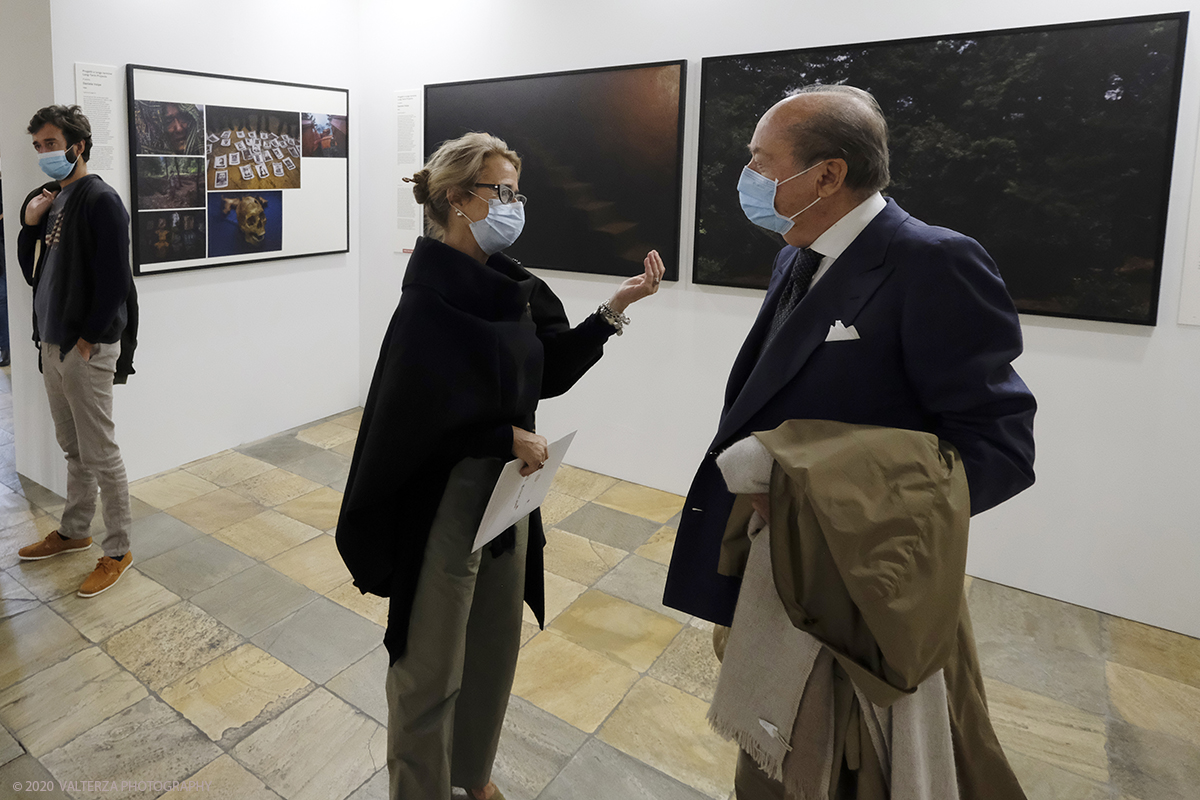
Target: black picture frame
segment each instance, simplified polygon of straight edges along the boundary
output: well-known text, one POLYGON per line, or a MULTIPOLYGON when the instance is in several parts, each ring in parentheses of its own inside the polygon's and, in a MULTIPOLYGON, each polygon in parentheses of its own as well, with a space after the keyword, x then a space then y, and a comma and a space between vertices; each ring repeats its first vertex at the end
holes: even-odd
POLYGON ((1188 12, 1166 14, 707 58, 702 63, 694 282, 701 284, 765 288, 781 238, 749 223, 740 209, 736 185, 757 119, 789 91, 807 84, 847 83, 873 92, 890 127, 892 186, 886 191, 919 220, 953 229, 979 240, 995 259, 1020 313, 1147 325, 1156 324, 1188 12))
POLYGON ((606 275, 630 276, 641 272, 647 250, 658 249, 666 267, 665 280, 679 279, 682 196, 686 60, 658 62, 429 85, 424 86, 424 138, 426 158, 443 142, 471 131, 485 131, 501 137, 524 161, 519 189, 529 197, 525 229, 514 246, 505 251, 529 267, 606 275))
POLYGON ((350 176, 345 144, 333 158, 301 159, 301 117, 305 114, 337 115, 344 123, 350 110, 348 89, 133 64, 126 65, 131 194, 133 273, 140 276, 350 252, 350 176), (199 196, 193 184, 194 162, 201 162, 199 196))

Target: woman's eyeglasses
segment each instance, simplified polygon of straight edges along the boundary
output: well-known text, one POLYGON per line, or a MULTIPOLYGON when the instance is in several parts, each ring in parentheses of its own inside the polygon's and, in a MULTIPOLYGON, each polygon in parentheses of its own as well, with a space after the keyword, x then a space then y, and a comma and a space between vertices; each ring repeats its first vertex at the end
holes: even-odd
POLYGON ((515 201, 525 206, 527 199, 525 195, 516 193, 508 185, 498 184, 474 183, 475 187, 489 188, 495 191, 502 204, 509 204, 515 201))

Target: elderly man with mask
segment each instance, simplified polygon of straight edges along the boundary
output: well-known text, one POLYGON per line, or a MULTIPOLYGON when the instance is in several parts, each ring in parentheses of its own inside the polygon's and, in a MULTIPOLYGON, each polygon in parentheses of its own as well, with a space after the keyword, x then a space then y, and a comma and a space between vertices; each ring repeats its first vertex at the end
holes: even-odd
POLYGON ((664 603, 723 626, 733 625, 712 720, 740 743, 738 798, 1023 797, 989 723, 962 588, 967 518, 1005 501, 1032 484, 1034 398, 1011 365, 1023 349, 1018 317, 995 264, 978 243, 960 233, 923 224, 880 193, 889 182, 886 120, 872 95, 849 86, 811 86, 774 105, 758 122, 738 189, 748 219, 784 237, 762 307, 732 367, 718 430, 689 490, 669 571, 664 603), (772 625, 779 635, 765 641, 747 633, 772 625), (764 694, 777 691, 767 709, 751 713, 764 694))

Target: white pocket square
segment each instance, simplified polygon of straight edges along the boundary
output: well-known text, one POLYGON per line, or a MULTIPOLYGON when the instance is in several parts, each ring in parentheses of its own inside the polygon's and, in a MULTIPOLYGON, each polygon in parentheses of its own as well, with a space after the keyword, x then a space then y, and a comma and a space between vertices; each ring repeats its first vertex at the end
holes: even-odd
POLYGON ((844 326, 841 320, 836 320, 830 328, 825 340, 826 342, 839 341, 848 341, 861 339, 854 325, 844 326))

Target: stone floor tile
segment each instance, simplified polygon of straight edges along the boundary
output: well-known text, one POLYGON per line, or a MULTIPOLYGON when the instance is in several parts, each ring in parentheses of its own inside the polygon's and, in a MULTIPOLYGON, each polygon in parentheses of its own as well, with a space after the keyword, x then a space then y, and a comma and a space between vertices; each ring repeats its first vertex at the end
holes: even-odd
POLYGON ((1131 797, 1146 800, 1195 800, 1200 782, 1200 749, 1182 740, 1154 731, 1150 731, 1116 720, 1110 720, 1107 745, 1113 786, 1131 797))
POLYGON ((190 598, 193 603, 242 636, 250 637, 282 620, 316 598, 316 593, 264 564, 257 564, 190 598))
POLYGON ((42 758, 42 763, 57 781, 74 782, 66 787, 77 800, 111 800, 115 795, 127 800, 155 799, 163 792, 162 783, 183 780, 220 755, 220 749, 168 706, 156 698, 149 697, 103 722, 42 758), (83 782, 102 780, 133 783, 135 789, 114 794, 98 784, 90 786, 83 782), (114 760, 114 753, 120 753, 120 760, 114 760))
POLYGON ((564 464, 555 475, 552 490, 588 502, 592 501, 617 484, 619 479, 564 464))
POLYGON ((285 664, 252 644, 245 644, 193 671, 161 690, 161 698, 199 728, 211 739, 226 748, 243 739, 265 722, 273 719, 308 693, 312 686, 308 680, 285 664))
POLYGON ((1155 674, 1200 689, 1200 639, 1115 617, 1105 617, 1104 621, 1109 642, 1108 660, 1119 664, 1155 674))
POLYGON ((1107 666, 1108 687, 1112 709, 1123 720, 1139 727, 1175 736, 1200 749, 1200 689, 1153 674, 1109 662, 1107 666))
POLYGON ((22 786, 21 794, 31 796, 40 800, 74 800, 71 796, 61 789, 54 777, 32 756, 24 755, 0 766, 0 786, 4 788, 22 786))
POLYGON ((201 531, 165 512, 160 512, 133 522, 131 526, 131 541, 130 548, 139 563, 144 562, 202 536, 201 531))
POLYGON ((348 474, 351 461, 350 457, 343 455, 332 450, 327 450, 288 464, 289 471, 320 484, 329 485, 345 479, 348 474))
POLYGON ((170 508, 167 513, 204 533, 211 534, 261 513, 264 509, 255 502, 227 489, 218 490, 170 508))
POLYGON ((1109 780, 1108 763, 1105 751, 1105 720, 1102 715, 1092 714, 1056 700, 1003 683, 985 678, 990 717, 997 735, 1005 751, 1020 753, 1043 761, 1098 783, 1107 784, 1109 780))
POLYGON ((389 800, 389 782, 387 770, 382 769, 349 796, 348 800, 389 800))
POLYGON ((588 733, 594 732, 621 700, 638 678, 637 672, 548 630, 536 636, 521 649, 512 693, 527 700, 542 709, 588 733))
POLYGON ((349 581, 328 592, 325 596, 337 603, 353 611, 380 626, 386 628, 389 606, 389 599, 370 594, 364 594, 349 581))
POLYGON ((324 597, 319 597, 287 618, 254 636, 252 642, 286 663, 316 683, 323 684, 379 645, 385 630, 324 597))
POLYGON ((713 798, 724 800, 732 788, 738 749, 736 744, 724 740, 711 730, 707 722, 708 703, 651 678, 643 678, 632 689, 598 734, 600 740, 690 786, 713 798))
POLYGON ((302 429, 294 435, 297 440, 325 449, 329 449, 357 438, 357 431, 331 421, 302 429))
POLYGON ((666 606, 661 603, 668 567, 633 554, 595 584, 595 588, 617 597, 624 599, 683 623, 689 622, 690 615, 666 606))
MULTIPOLYGON (((4 728, 0 726, 0 767, 24 755, 25 751, 12 735, 4 728)), ((0 783, 0 786, 4 786, 4 783, 0 783)))
POLYGON ((251 457, 280 467, 292 461, 296 461, 319 452, 323 449, 296 439, 294 435, 286 434, 280 434, 250 444, 239 446, 235 450, 251 457))
POLYGON ((521 646, 523 646, 531 639, 539 633, 540 629, 538 625, 534 623, 526 622, 523 619, 520 642, 521 646))
POLYGON ((337 550, 336 543, 333 537, 319 535, 304 543, 284 552, 268 561, 268 565, 320 594, 324 594, 350 581, 352 577, 337 550))
POLYGON ((596 739, 591 739, 583 745, 563 770, 539 796, 539 800, 637 800, 704 800, 707 796, 688 786, 596 739))
POLYGON ((652 561, 665 565, 669 565, 677 532, 675 528, 667 526, 663 526, 651 536, 649 540, 635 551, 637 555, 652 561))
POLYGON ((318 689, 234 747, 233 755, 263 779, 270 787, 289 800, 340 800, 375 774, 386 764, 386 730, 376 722, 354 710, 326 690, 318 689), (311 736, 313 731, 321 731, 321 736, 311 736))
POLYGON ((65 498, 24 475, 17 474, 20 490, 16 493, 21 494, 40 508, 49 513, 59 514, 65 505, 65 498))
POLYGON ((559 773, 588 738, 587 734, 520 698, 513 697, 509 702, 491 779, 502 789, 508 800, 536 800, 540 793, 559 773))
POLYGON ((160 510, 164 510, 219 489, 217 485, 185 471, 178 470, 137 481, 129 485, 129 494, 160 510))
POLYGON ((544 552, 545 569, 558 575, 586 585, 594 583, 627 556, 626 552, 563 530, 552 528, 545 531, 546 541, 544 552))
POLYGON ((279 796, 227 754, 223 754, 186 780, 199 788, 171 794, 167 797, 201 797, 205 800, 279 800, 279 796))
POLYGON ((1010 642, 1035 645, 1041 648, 1070 650, 1091 657, 1103 657, 1104 653, 1100 614, 1095 611, 987 581, 980 580, 973 584, 970 601, 970 612, 977 640, 1010 642))
POLYGON ((25 546, 36 543, 58 528, 59 524, 58 518, 46 514, 42 514, 27 522, 23 523, 0 530, 0 569, 9 569, 21 563, 17 552, 25 546))
POLYGON ((278 506, 279 512, 319 529, 326 530, 336 526, 342 503, 343 494, 329 487, 322 487, 278 506))
POLYGON ((711 631, 705 631, 689 625, 683 628, 649 670, 648 675, 708 702, 712 701, 720 671, 720 664, 714 653, 711 631))
POLYGON ((0 692, 0 722, 13 731, 26 750, 35 757, 40 757, 62 745, 147 696, 146 688, 100 649, 92 646, 0 692))
POLYGON ((0 495, 0 529, 8 528, 28 522, 46 513, 36 505, 25 497, 10 491, 0 495))
POLYGON ((1110 800, 1111 795, 1109 786, 1092 781, 1038 759, 1016 752, 1007 752, 1007 757, 1019 782, 1027 797, 1031 799, 1062 800, 1110 800))
POLYGON ((152 615, 110 638, 103 644, 106 651, 152 690, 157 691, 238 645, 242 637, 187 600, 152 615))
POLYGON ((652 521, 594 504, 588 504, 556 524, 561 529, 624 550, 632 552, 645 543, 661 526, 652 521))
POLYGON ((389 663, 389 656, 385 647, 381 644, 362 659, 349 667, 327 682, 326 688, 336 694, 348 703, 386 726, 388 715, 388 708, 385 685, 389 663))
POLYGON ((319 488, 319 484, 283 469, 275 469, 230 486, 230 490, 263 506, 270 508, 289 501, 319 488))
POLYGON ((0 622, 0 689, 10 686, 55 664, 88 647, 88 642, 70 625, 64 621, 47 606, 41 606, 0 622))
POLYGON ((182 469, 223 488, 272 470, 275 466, 231 450, 227 450, 220 453, 187 464, 182 469))
POLYGON ((255 565, 254 560, 223 543, 207 536, 202 536, 190 542, 151 559, 140 563, 139 569, 146 574, 182 597, 189 598, 255 565))
POLYGON ((639 672, 645 672, 659 657, 680 631, 682 624, 672 619, 597 590, 589 590, 553 620, 550 629, 574 642, 604 655, 639 672))
POLYGON ((102 552, 100 548, 93 546, 83 550, 67 553, 48 559, 37 561, 19 561, 6 571, 15 578, 42 602, 48 602, 77 592, 81 584, 93 571, 102 552))
POLYGON ((985 676, 1077 707, 1094 714, 1107 713, 1107 703, 1100 615, 1096 612, 981 580, 973 583, 968 602, 973 623, 981 669, 985 676))
POLYGON ((35 595, 23 585, 13 576, 4 571, 0 571, 0 621, 36 607, 39 603, 35 595))
POLYGON ((271 509, 215 532, 212 536, 257 560, 266 560, 306 542, 323 532, 271 509))
POLYGON ((127 570, 121 577, 118 583, 98 596, 82 598, 73 593, 49 603, 51 608, 92 642, 100 642, 144 618, 178 602, 178 596, 133 567, 127 570))
POLYGON ((356 440, 351 440, 332 448, 330 452, 333 452, 351 459, 353 456, 356 444, 356 440))
POLYGON ((549 529, 557 525, 564 519, 578 511, 586 505, 587 501, 550 490, 540 508, 544 528, 549 529))
POLYGON ((356 431, 359 430, 364 410, 360 407, 335 417, 330 421, 356 431))
POLYGON ((684 498, 678 495, 623 481, 619 482, 596 498, 594 502, 600 505, 663 524, 680 512, 684 504, 684 498))
MULTIPOLYGON (((562 577, 547 571, 544 576, 545 596, 544 610, 545 614, 545 621, 547 625, 588 589, 585 585, 562 577)), ((523 622, 537 625, 537 620, 529 606, 525 605, 523 609, 523 622)))

